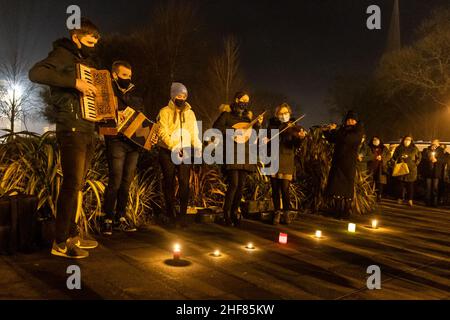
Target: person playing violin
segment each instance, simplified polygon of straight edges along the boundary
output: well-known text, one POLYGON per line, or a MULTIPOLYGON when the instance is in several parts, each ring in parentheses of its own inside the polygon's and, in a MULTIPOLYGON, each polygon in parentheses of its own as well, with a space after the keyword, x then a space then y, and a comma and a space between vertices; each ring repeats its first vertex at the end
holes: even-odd
MULTIPOLYGON (((278 129, 280 133, 279 138, 279 150, 270 150, 271 153, 278 152, 279 158, 279 169, 277 173, 271 176, 272 196, 274 208, 274 214, 272 223, 275 225, 281 222, 287 224, 291 223, 289 214, 290 206, 290 193, 289 195, 290 184, 293 179, 295 172, 295 150, 300 146, 301 142, 306 136, 306 131, 300 126, 294 123, 295 119, 291 118, 292 114, 292 109, 286 102, 276 107, 275 112, 275 116, 269 120, 268 131, 270 135, 271 129, 278 129)), ((269 139, 265 139, 266 144, 269 139)))

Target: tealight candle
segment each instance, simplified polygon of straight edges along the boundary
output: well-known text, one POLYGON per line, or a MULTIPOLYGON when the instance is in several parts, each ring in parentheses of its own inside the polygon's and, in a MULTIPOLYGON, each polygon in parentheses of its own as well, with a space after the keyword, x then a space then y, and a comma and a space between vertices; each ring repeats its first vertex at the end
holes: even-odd
POLYGON ((215 257, 220 257, 221 255, 220 251, 219 250, 215 250, 213 254, 215 257))
POLYGON ((315 233, 315 237, 317 238, 321 238, 322 236, 322 231, 321 230, 317 230, 315 233))
POLYGON ((378 227, 378 222, 375 218, 374 220, 372 220, 371 224, 373 229, 377 229, 378 227))
POLYGON ((246 247, 246 248, 251 250, 255 249, 255 248, 252 242, 249 242, 246 247))
POLYGON ((173 259, 175 260, 179 260, 181 255, 181 246, 179 244, 175 244, 174 246, 173 255, 173 259))
POLYGON ((279 236, 279 243, 282 244, 287 244, 287 239, 288 235, 285 233, 280 233, 279 236))
POLYGON ((348 232, 354 233, 356 230, 356 224, 352 223, 349 223, 348 226, 348 232))

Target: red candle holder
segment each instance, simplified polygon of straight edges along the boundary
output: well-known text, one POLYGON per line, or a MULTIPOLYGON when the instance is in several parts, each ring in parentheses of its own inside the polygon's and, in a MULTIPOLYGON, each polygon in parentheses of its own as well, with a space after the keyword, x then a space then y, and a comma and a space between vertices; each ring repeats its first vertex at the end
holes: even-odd
POLYGON ((279 243, 282 244, 287 244, 287 240, 288 236, 286 233, 280 233, 279 236, 279 243))

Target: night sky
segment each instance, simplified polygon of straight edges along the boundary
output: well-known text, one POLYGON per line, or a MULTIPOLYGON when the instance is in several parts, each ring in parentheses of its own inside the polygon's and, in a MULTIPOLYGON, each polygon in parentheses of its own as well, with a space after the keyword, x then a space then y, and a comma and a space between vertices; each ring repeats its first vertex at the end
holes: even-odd
MULTIPOLYGON (((285 1, 263 0, 197 0, 199 11, 200 25, 221 37, 231 34, 236 35, 241 43, 241 64, 247 80, 258 90, 274 91, 282 94, 301 105, 301 111, 307 114, 304 124, 309 125, 328 122, 330 118, 325 100, 329 87, 337 75, 345 73, 367 73, 371 72, 384 51, 392 8, 393 0, 307 0, 285 1), (366 8, 373 3, 382 8, 382 30, 372 32, 366 28, 366 8)), ((83 15, 93 20, 103 32, 128 31, 147 24, 152 6, 158 1, 144 0, 112 1, 69 1, 51 0, 29 1, 0 0, 2 20, 2 37, 18 37, 23 46, 27 60, 34 62, 46 56, 54 39, 65 35, 66 7, 71 4, 80 5, 83 15)), ((413 37, 413 31, 434 7, 448 2, 448 0, 400 0, 402 44, 408 44, 413 37)), ((0 54, 4 56, 6 48, 2 46, 0 54)), ((13 41, 6 38, 6 43, 13 41)))

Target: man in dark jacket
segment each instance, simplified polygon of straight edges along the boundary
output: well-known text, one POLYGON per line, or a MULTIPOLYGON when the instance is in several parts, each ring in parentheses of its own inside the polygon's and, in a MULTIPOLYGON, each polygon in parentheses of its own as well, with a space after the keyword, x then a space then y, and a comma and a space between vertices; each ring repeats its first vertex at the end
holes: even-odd
MULTIPOLYGON (((103 227, 103 234, 111 236, 114 225, 119 230, 126 232, 133 232, 137 229, 129 222, 125 218, 129 195, 129 188, 134 178, 139 156, 140 147, 125 137, 120 135, 114 136, 105 136, 106 151, 109 169, 109 177, 107 187, 105 191, 104 210, 106 217, 103 227)), ((131 65, 125 61, 115 61, 112 66, 113 85, 116 98, 117 96, 119 118, 123 117, 122 113, 128 106, 137 111, 143 112, 142 103, 142 99, 135 95, 135 86, 131 83, 132 73, 131 65)))
POLYGON ((71 39, 64 38, 56 41, 53 45, 53 49, 46 58, 33 66, 29 73, 30 81, 50 86, 50 88, 54 117, 56 121, 56 135, 60 147, 63 182, 58 199, 57 208, 55 239, 51 253, 55 255, 70 258, 85 258, 89 253, 83 249, 91 249, 97 247, 97 241, 79 238, 76 222, 77 202, 79 192, 83 189, 84 178, 89 168, 95 148, 95 128, 94 124, 83 119, 81 114, 80 103, 80 94, 96 94, 96 88, 81 79, 77 79, 76 65, 80 63, 92 67, 91 57, 95 46, 100 36, 98 30, 94 24, 88 20, 83 18, 79 29, 70 30, 71 39))
POLYGON ((439 182, 442 176, 442 172, 445 165, 445 159, 444 150, 440 148, 440 144, 439 140, 435 139, 428 148, 424 149, 422 153, 422 159, 423 163, 422 167, 423 171, 422 173, 424 178, 426 179, 426 202, 427 206, 432 206, 437 207, 438 201, 439 182))
POLYGON ((363 137, 363 126, 358 120, 357 114, 353 111, 349 111, 345 118, 342 126, 338 130, 335 124, 330 126, 330 130, 325 132, 325 136, 329 142, 335 144, 335 148, 333 156, 331 168, 328 179, 327 190, 328 196, 332 197, 336 205, 337 217, 343 219, 348 219, 350 215, 352 200, 353 201, 358 149, 363 137))

